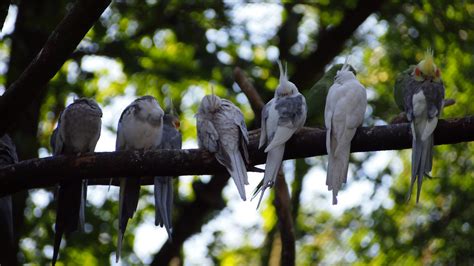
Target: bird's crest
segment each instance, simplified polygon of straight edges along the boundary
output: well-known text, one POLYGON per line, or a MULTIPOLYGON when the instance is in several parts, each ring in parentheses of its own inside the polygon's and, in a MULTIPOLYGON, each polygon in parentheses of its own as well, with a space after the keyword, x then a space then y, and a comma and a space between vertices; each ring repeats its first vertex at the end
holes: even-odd
POLYGON ((285 62, 285 67, 284 69, 282 63, 279 59, 277 62, 279 67, 280 73, 280 84, 284 84, 284 83, 288 82, 287 68, 287 64, 285 62))
POLYGON ((420 70, 424 75, 432 77, 436 77, 437 73, 436 75, 437 68, 434 62, 433 51, 431 48, 428 48, 424 55, 424 57, 422 61, 418 64, 418 67, 420 70))
POLYGON ((344 63, 342 69, 341 67, 341 71, 350 71, 350 67, 349 62, 350 56, 351 55, 347 56, 344 63))

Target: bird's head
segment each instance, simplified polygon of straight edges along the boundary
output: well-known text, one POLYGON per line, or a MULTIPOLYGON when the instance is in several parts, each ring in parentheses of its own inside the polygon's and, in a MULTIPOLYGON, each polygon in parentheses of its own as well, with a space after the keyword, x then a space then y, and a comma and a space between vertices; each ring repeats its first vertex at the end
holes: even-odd
POLYGON ((441 78, 441 74, 440 70, 436 65, 434 62, 433 53, 432 49, 428 49, 425 53, 423 60, 421 60, 415 68, 413 72, 413 77, 414 75, 415 80, 420 81, 430 80, 436 82, 440 82, 441 78))
POLYGON ((142 119, 146 120, 153 124, 160 125, 163 117, 164 113, 159 104, 153 96, 148 95, 138 98, 136 101, 135 115, 141 118, 142 119))
POLYGON ((201 104, 199 108, 199 111, 202 113, 214 113, 220 108, 221 104, 221 99, 217 96, 214 94, 214 90, 212 87, 212 94, 210 95, 206 95, 203 99, 201 104))
POLYGON ((100 107, 97 102, 93 99, 92 98, 88 98, 82 97, 84 98, 79 98, 74 100, 74 104, 80 104, 97 112, 102 116, 102 112, 100 107))
POLYGON ((349 63, 350 56, 349 56, 347 57, 346 57, 345 61, 341 69, 337 71, 337 72, 334 78, 335 80, 335 82, 342 83, 343 83, 349 80, 354 79, 356 78, 354 74, 351 70, 351 67, 349 63))
POLYGON ((180 126, 180 122, 178 116, 172 113, 170 114, 165 114, 164 119, 163 117, 164 124, 167 124, 173 127, 178 130, 179 130, 180 126))
POLYGON ((278 61, 279 68, 280 72, 280 77, 278 86, 275 92, 275 97, 281 97, 290 96, 298 93, 298 89, 297 89, 296 85, 288 80, 287 71, 287 65, 284 70, 281 61, 278 61))

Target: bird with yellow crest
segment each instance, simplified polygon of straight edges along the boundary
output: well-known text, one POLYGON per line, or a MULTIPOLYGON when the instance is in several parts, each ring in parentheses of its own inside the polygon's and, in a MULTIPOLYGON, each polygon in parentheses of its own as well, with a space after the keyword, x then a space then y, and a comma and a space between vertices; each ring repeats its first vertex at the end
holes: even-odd
POLYGON ((394 88, 394 95, 396 103, 406 114, 406 116, 411 125, 412 139, 412 155, 411 182, 409 195, 411 195, 414 184, 417 182, 417 193, 416 202, 420 201, 419 200, 423 177, 428 176, 432 169, 433 145, 433 133, 436 127, 443 108, 443 104, 445 93, 445 89, 441 77, 441 72, 434 62, 433 53, 429 48, 425 53, 424 58, 416 65, 412 66, 397 77, 394 88))

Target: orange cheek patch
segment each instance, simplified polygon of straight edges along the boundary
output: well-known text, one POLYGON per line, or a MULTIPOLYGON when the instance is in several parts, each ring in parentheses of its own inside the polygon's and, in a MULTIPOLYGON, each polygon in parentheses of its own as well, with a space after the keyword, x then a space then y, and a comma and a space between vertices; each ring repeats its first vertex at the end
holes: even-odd
POLYGON ((415 74, 416 76, 420 76, 421 74, 421 72, 419 68, 416 68, 415 70, 415 74))
POLYGON ((440 73, 441 74, 439 69, 436 69, 435 75, 437 76, 435 77, 440 77, 440 73))

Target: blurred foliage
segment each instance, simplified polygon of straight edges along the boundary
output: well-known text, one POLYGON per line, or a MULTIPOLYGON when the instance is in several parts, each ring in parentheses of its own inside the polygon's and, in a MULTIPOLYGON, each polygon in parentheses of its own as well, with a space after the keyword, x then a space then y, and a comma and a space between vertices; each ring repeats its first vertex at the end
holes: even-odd
MULTIPOLYGON (((345 9, 353 8, 358 1, 298 1, 304 4, 243 3, 212 1, 124 0, 114 1, 50 83, 41 110, 38 136, 41 156, 48 155, 50 134, 61 111, 75 96, 95 97, 109 114, 104 116, 105 136, 114 134, 119 113, 135 95, 152 94, 163 106, 169 107, 169 98, 180 115, 184 140, 190 145, 195 144, 195 113, 200 100, 214 84, 217 94, 231 100, 241 108, 249 125, 254 116, 246 98, 233 81, 232 70, 237 65, 246 71, 265 100, 271 98, 278 79, 276 60, 279 56, 304 57, 317 49, 318 36, 333 25, 342 23, 345 9), (279 51, 279 47, 289 47, 284 51, 279 51)), ((290 177, 297 243, 297 264, 385 264, 414 265, 472 264, 474 260, 473 227, 474 215, 473 144, 463 144, 435 147, 433 178, 424 182, 420 205, 406 201, 409 183, 410 153, 406 151, 388 153, 388 165, 383 167, 374 162, 377 153, 352 154, 350 169, 352 176, 345 190, 369 180, 373 192, 341 213, 329 211, 329 193, 317 192, 307 195, 313 188, 304 186, 315 179, 324 179, 325 157, 299 160, 285 174, 290 177), (376 164, 378 171, 371 170, 376 164)), ((460 117, 474 113, 470 98, 474 96, 474 5, 468 1, 404 1, 392 0, 385 3, 379 12, 371 16, 346 44, 342 57, 352 54, 351 63, 357 71, 359 80, 368 88, 369 105, 365 125, 384 124, 399 113, 392 95, 396 75, 420 60, 426 48, 431 47, 435 52, 435 61, 441 69, 447 97, 456 99, 457 104, 444 110, 443 117, 460 117)), ((117 189, 106 192, 106 188, 93 188, 89 194, 103 194, 88 203, 86 232, 72 234, 64 243, 59 262, 68 265, 106 265, 112 262, 117 240, 117 189)), ((237 245, 227 245, 226 230, 207 228, 211 240, 205 248, 209 263, 227 265, 277 264, 280 245, 272 194, 261 207, 262 222, 259 226, 235 228, 242 238, 237 245), (254 238, 269 233, 268 239, 254 238)), ((53 189, 41 189, 30 192, 24 212, 26 220, 21 241, 22 263, 48 264, 52 254, 54 212, 53 189)), ((138 257, 133 249, 135 230, 143 223, 152 221, 154 213, 149 189, 143 189, 139 209, 126 234, 122 257, 123 264, 149 264, 153 258, 138 257)), ((302 91, 308 98, 309 113, 308 126, 323 126, 325 94, 333 79, 328 78, 302 91)), ((180 217, 181 207, 196 199, 193 183, 200 177, 176 180, 175 217, 180 217)), ((4 34, 0 42, 0 83, 5 84, 8 72, 19 73, 8 61, 13 34, 4 34)), ((205 221, 229 214, 227 209, 220 214, 214 213, 205 221)), ((72 2, 63 0, 60 5, 67 8, 72 2)), ((336 57, 332 63, 341 63, 343 58, 336 57)), ((352 201, 348 196, 339 201, 352 201)), ((289 70, 295 69, 290 60, 289 70)), ((189 254, 184 253, 185 262, 189 254)))

